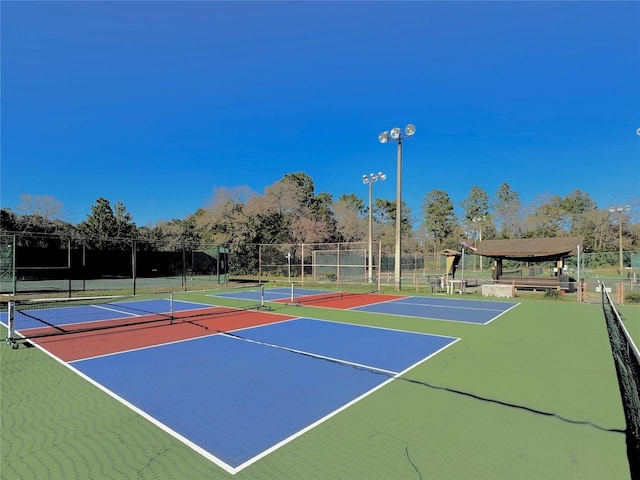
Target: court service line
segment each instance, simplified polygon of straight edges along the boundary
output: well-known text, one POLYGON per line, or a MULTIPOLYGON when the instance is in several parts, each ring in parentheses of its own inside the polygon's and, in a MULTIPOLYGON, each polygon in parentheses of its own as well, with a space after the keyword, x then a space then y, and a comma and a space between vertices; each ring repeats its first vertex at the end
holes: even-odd
POLYGON ((89 306, 100 309, 113 312, 120 314, 129 315, 129 316, 138 317, 143 316, 138 314, 137 314, 112 308, 105 307, 100 305, 93 305, 93 304, 89 306))
MULTIPOLYGON (((397 305, 407 305, 418 306, 431 307, 451 309, 459 309, 466 310, 483 311, 502 312, 505 310, 494 308, 489 308, 471 307, 463 306, 445 305, 441 305, 426 303, 402 302, 398 302, 397 305)), ((396 300, 391 302, 397 302, 396 300)))

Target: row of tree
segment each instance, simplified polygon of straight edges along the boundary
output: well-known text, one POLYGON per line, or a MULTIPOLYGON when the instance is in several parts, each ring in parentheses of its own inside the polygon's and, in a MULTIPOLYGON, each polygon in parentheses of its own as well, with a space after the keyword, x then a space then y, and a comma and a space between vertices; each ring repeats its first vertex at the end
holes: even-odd
MULTIPOLYGON (((363 199, 353 194, 343 194, 337 200, 327 193, 316 193, 312 179, 303 172, 289 173, 259 194, 244 188, 217 188, 209 206, 197 210, 186 218, 159 222, 155 225, 138 227, 123 203, 117 202, 114 206, 105 198, 98 198, 86 219, 76 225, 64 221, 62 204, 52 197, 24 194, 17 212, 2 208, 0 226, 2 231, 66 236, 100 242, 110 238, 133 239, 159 244, 182 244, 194 247, 205 245, 223 245, 229 247, 232 254, 239 255, 248 251, 250 245, 263 244, 350 242, 368 240, 368 208, 363 199)), ((401 232, 403 239, 403 249, 409 252, 436 252, 444 248, 458 248, 460 240, 504 238, 550 237, 579 234, 585 238, 584 250, 593 252, 618 250, 620 231, 624 250, 640 250, 640 224, 632 222, 628 211, 614 212, 599 208, 586 192, 576 190, 565 196, 549 196, 528 207, 523 206, 517 192, 504 182, 492 197, 479 186, 474 186, 460 204, 462 215, 456 216, 454 203, 445 190, 434 190, 425 194, 419 218, 414 218, 410 208, 403 202, 401 213, 401 232)), ((377 198, 372 205, 373 241, 381 241, 384 252, 391 253, 395 247, 396 201, 377 198)))

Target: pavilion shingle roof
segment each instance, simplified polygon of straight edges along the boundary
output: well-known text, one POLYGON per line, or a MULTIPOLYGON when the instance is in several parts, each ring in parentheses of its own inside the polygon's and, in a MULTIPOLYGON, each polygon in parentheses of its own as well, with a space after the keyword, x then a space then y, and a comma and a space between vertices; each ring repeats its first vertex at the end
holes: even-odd
POLYGON ((583 237, 575 236, 569 237, 537 238, 497 240, 483 240, 479 245, 476 253, 483 256, 495 258, 500 258, 524 261, 539 261, 554 260, 576 255, 578 246, 583 244, 583 237))

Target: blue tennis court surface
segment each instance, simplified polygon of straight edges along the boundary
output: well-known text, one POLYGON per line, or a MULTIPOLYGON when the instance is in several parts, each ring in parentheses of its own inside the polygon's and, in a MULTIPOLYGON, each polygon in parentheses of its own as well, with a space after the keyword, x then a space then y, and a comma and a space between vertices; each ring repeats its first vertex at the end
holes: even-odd
MULTIPOLYGON (((230 292, 224 292, 212 294, 209 296, 216 297, 222 297, 258 301, 262 299, 262 291, 258 288, 256 289, 249 289, 230 292)), ((290 287, 282 287, 278 288, 264 288, 264 301, 279 301, 291 299, 292 292, 290 287)), ((307 289, 296 287, 295 292, 296 297, 315 295, 326 293, 328 294, 333 292, 330 290, 307 289)))
POLYGON ((486 324, 518 305, 517 303, 459 299, 447 297, 402 297, 397 299, 354 308, 351 310, 388 314, 464 322, 478 324, 486 324))
MULTIPOLYGON (((515 307, 518 303, 508 302, 499 302, 487 300, 475 300, 447 297, 398 296, 397 299, 376 302, 376 295, 362 296, 369 300, 369 304, 350 308, 351 310, 358 311, 443 320, 481 324, 486 324, 515 307)), ((224 297, 259 301, 262 295, 259 289, 254 290, 247 290, 211 295, 224 297)), ((279 301, 291 298, 291 288, 275 288, 273 289, 264 289, 264 301, 279 301)), ((330 295, 331 291, 296 288, 295 292, 296 298, 318 295, 325 293, 330 295)))
POLYGON ((369 394, 409 369, 454 343, 454 338, 303 318, 221 334, 73 362, 72 366, 154 422, 230 473, 235 473, 369 394))
MULTIPOLYGON (((174 312, 178 312, 215 307, 212 305, 187 302, 159 298, 150 300, 125 301, 114 303, 101 303, 78 305, 60 306, 56 308, 43 308, 28 310, 16 312, 16 328, 23 331, 40 328, 45 324, 57 327, 65 327, 69 325, 79 325, 97 322, 121 319, 133 319, 156 314, 168 317, 174 312)), ((0 315, 0 322, 6 325, 7 321, 7 313, 3 311, 0 315)))

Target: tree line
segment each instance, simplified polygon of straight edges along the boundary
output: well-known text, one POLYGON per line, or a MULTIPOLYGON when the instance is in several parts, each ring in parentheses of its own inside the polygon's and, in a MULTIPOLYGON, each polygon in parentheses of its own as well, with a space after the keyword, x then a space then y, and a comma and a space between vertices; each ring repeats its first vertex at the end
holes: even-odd
MULTIPOLYGON (((53 197, 23 194, 17 212, 7 209, 1 209, 0 229, 4 233, 11 232, 72 237, 99 244, 110 239, 121 239, 124 245, 133 240, 159 245, 186 245, 192 248, 207 245, 227 246, 233 256, 255 254, 252 245, 263 244, 351 242, 368 241, 368 206, 363 199, 354 194, 344 194, 335 200, 329 193, 316 193, 312 178, 303 172, 295 172, 266 187, 263 194, 258 194, 245 187, 217 188, 210 203, 184 218, 158 222, 150 226, 138 226, 124 204, 118 201, 113 205, 105 197, 97 199, 86 219, 75 225, 63 220, 63 205, 53 197)), ((426 193, 417 219, 410 208, 402 201, 401 230, 403 250, 407 252, 437 252, 446 248, 459 249, 460 240, 476 242, 481 239, 504 239, 579 235, 584 237, 584 252, 617 251, 621 232, 623 250, 640 250, 640 224, 632 222, 630 211, 612 212, 607 208, 600 208, 588 194, 577 189, 565 196, 549 195, 528 206, 522 204, 518 193, 504 182, 492 196, 479 186, 472 187, 467 197, 459 202, 462 214, 457 216, 454 202, 446 191, 437 189, 426 193)), ((372 205, 373 240, 381 242, 384 253, 392 253, 395 243, 396 201, 376 198, 372 205)))

